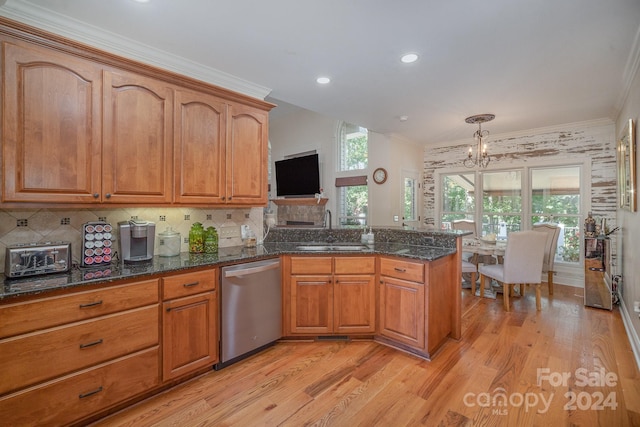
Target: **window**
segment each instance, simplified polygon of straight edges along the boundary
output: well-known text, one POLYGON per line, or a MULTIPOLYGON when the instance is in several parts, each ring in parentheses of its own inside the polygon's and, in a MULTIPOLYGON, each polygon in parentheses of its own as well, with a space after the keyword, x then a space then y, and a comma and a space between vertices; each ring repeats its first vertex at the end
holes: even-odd
POLYGON ((366 128, 343 122, 339 129, 339 171, 363 170, 367 168, 368 150, 368 131, 366 128))
POLYGON ((543 167, 527 167, 507 170, 460 173, 445 173, 440 176, 440 216, 441 228, 450 230, 452 221, 459 219, 469 219, 481 224, 481 235, 495 233, 498 239, 506 239, 509 232, 530 229, 534 223, 547 222, 558 224, 561 229, 556 252, 556 262, 576 263, 580 261, 581 240, 579 230, 584 208, 582 199, 588 195, 588 190, 581 187, 584 164, 543 167), (475 197, 475 187, 482 187, 482 199, 475 197))
POLYGON ((475 214, 475 173, 461 173, 457 174, 444 175, 442 179, 441 204, 442 208, 441 225, 443 229, 450 230, 452 222, 456 220, 463 219, 474 220, 475 214))
POLYGON ((509 170, 511 171, 489 172, 483 173, 482 178, 483 187, 482 210, 482 222, 481 235, 494 234, 500 239, 506 239, 509 232, 514 231, 520 231, 522 222, 522 179, 520 170, 509 170))
POLYGON ((343 122, 339 127, 338 134, 338 170, 336 174, 337 200, 337 222, 341 225, 366 225, 368 214, 368 188, 366 175, 359 175, 355 176, 353 172, 366 170, 368 163, 368 129, 359 126, 343 122))
POLYGON ((561 228, 556 255, 556 261, 579 262, 580 256, 580 237, 579 233, 580 227, 580 167, 576 166, 565 166, 567 167, 539 168, 531 169, 531 224, 542 222, 557 223, 561 228))

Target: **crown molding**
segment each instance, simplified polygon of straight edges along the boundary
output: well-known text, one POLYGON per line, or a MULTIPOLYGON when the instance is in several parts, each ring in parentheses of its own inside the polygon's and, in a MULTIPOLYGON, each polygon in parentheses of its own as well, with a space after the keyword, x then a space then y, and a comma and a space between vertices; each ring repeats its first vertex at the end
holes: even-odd
POLYGON ((626 64, 624 70, 622 80, 622 90, 618 98, 618 100, 615 106, 615 116, 617 117, 622 110, 630 93, 633 82, 640 68, 640 26, 639 26, 626 64))
POLYGON ((249 96, 263 100, 272 90, 227 73, 203 65, 121 36, 98 28, 21 0, 0 1, 0 15, 13 20, 80 42, 105 51, 193 78, 249 96))

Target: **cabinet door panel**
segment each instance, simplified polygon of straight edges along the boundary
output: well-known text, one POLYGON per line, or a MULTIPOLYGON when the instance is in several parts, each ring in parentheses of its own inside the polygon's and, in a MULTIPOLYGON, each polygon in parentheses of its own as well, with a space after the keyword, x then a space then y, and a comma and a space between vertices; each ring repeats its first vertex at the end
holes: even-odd
POLYGON ((178 377, 199 368, 214 365, 218 360, 217 300, 215 292, 209 292, 202 294, 178 299, 163 303, 163 381, 178 377))
POLYGON ((295 333, 329 333, 333 331, 333 287, 331 276, 291 276, 291 330, 295 333))
POLYGON ((227 195, 227 203, 236 204, 267 204, 267 168, 268 146, 268 114, 264 111, 244 106, 233 104, 229 105, 227 123, 226 175, 227 195))
POLYGON ((175 164, 176 192, 175 201, 181 203, 223 203, 222 197, 225 196, 225 141, 226 105, 220 100, 212 96, 179 89, 176 93, 176 115, 174 140, 176 160, 175 164))
POLYGON ((375 330, 375 298, 374 275, 343 275, 341 276, 335 276, 334 291, 334 302, 335 332, 342 333, 373 333, 375 330))
POLYGON ((382 277, 380 287, 380 302, 379 311, 380 333, 382 335, 422 350, 425 345, 425 285, 387 277, 382 277))
POLYGON ((163 82, 130 73, 106 72, 104 76, 104 90, 105 96, 103 154, 103 200, 115 203, 170 203, 172 198, 172 143, 173 139, 172 128, 173 116, 172 89, 163 82))
POLYGON ((41 48, 30 48, 4 43, 3 104, 3 146, 4 168, 2 200, 6 202, 72 202, 95 203, 94 193, 98 193, 100 184, 101 110, 101 69, 88 62, 41 48))

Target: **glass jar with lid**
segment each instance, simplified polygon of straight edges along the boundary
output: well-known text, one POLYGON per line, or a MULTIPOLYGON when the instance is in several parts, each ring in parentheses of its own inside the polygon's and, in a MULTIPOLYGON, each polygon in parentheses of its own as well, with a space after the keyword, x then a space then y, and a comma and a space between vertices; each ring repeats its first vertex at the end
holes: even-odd
POLYGON ((206 228, 205 234, 204 247, 204 252, 207 254, 212 254, 217 253, 218 249, 218 235, 216 229, 212 226, 206 228))
POLYGON ((158 234, 159 239, 158 246, 158 255, 162 257, 169 257, 176 256, 180 254, 181 244, 180 239, 180 232, 174 231, 171 227, 167 227, 164 231, 158 234))
POLYGON ((192 225, 192 226, 189 232, 189 252, 193 254, 202 253, 204 252, 204 242, 205 234, 204 229, 201 223, 197 222, 192 225))

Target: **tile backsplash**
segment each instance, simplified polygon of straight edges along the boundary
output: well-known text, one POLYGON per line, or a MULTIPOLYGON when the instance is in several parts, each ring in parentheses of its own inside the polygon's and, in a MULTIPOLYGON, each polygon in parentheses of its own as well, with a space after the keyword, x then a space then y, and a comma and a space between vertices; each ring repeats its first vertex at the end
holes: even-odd
MULTIPOLYGON (((0 210, 0 272, 4 272, 6 246, 24 243, 39 243, 57 241, 71 241, 74 263, 78 263, 82 242, 82 225, 88 222, 101 221, 110 223, 114 228, 117 241, 117 222, 133 219, 150 221, 156 223, 156 235, 170 226, 181 234, 181 252, 188 252, 188 232, 194 222, 201 222, 205 228, 213 225, 219 232, 221 227, 248 225, 258 237, 263 234, 263 208, 226 209, 192 208, 138 207, 134 208, 100 209, 30 209, 0 210)), ((240 236, 231 238, 220 238, 219 247, 237 246, 242 244, 240 236)), ((159 238, 155 238, 155 253, 157 253, 159 238)))

